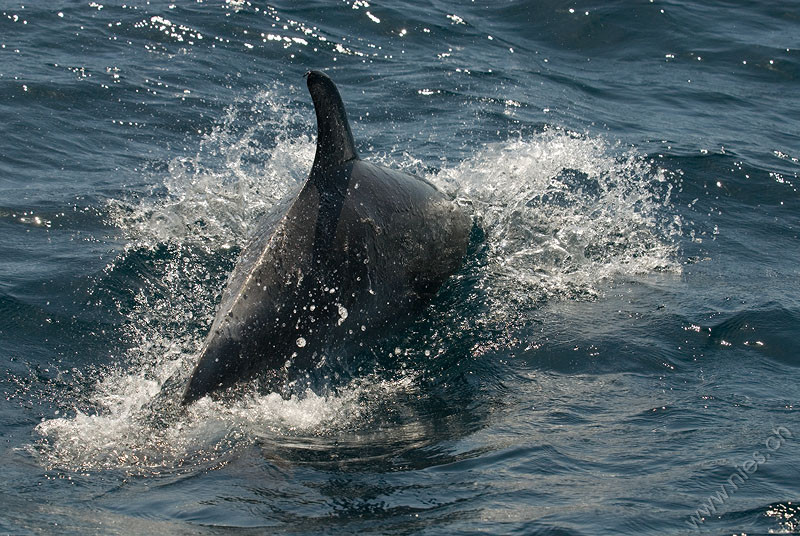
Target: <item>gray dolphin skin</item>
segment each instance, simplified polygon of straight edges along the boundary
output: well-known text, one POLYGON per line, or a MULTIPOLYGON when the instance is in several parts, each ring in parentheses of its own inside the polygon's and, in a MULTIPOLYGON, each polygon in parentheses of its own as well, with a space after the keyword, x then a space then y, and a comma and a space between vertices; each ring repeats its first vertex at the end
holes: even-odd
POLYGON ((186 405, 206 395, 229 388, 242 380, 284 378, 288 370, 313 370, 329 355, 347 344, 376 335, 421 311, 451 274, 459 268, 466 253, 472 220, 459 206, 424 179, 363 161, 358 157, 343 103, 334 82, 322 72, 312 71, 305 75, 316 113, 318 133, 316 153, 310 175, 296 198, 266 220, 262 229, 243 252, 224 289, 221 304, 184 393, 182 403, 186 405))

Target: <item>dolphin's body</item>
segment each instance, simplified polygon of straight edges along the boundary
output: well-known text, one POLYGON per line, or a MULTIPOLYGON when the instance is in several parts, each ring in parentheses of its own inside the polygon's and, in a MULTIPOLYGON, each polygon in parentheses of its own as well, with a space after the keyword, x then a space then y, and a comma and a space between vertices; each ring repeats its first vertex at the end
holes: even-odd
POLYGON ((318 135, 315 159, 309 177, 295 200, 279 213, 273 215, 253 242, 245 249, 228 282, 220 306, 183 396, 183 404, 188 404, 205 395, 231 386, 240 381, 284 373, 290 366, 294 370, 310 370, 323 361, 326 353, 373 334, 420 310, 459 267, 466 251, 472 221, 459 207, 424 179, 359 160, 341 97, 330 77, 314 70, 306 75, 317 117, 318 135))

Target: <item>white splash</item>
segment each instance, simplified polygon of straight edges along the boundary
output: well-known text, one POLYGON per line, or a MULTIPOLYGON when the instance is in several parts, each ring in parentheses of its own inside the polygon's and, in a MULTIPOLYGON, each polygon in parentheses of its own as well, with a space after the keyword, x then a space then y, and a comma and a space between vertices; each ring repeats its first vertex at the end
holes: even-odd
MULTIPOLYGON (((276 394, 255 396, 227 404, 204 399, 192 405, 184 415, 165 423, 155 423, 147 409, 172 375, 187 375, 213 315, 225 275, 206 266, 209 257, 245 244, 260 216, 299 188, 311 166, 315 146, 305 127, 310 117, 279 106, 266 91, 251 106, 232 106, 223 124, 206 137, 195 157, 171 161, 164 183, 165 193, 135 201, 119 200, 110 207, 115 223, 130 239, 127 248, 107 269, 108 274, 131 261, 142 283, 127 306, 121 299, 119 309, 126 318, 131 348, 122 366, 107 374, 81 404, 95 411, 72 411, 69 416, 44 420, 36 429, 41 438, 31 447, 45 466, 76 471, 115 469, 141 474, 154 474, 197 465, 212 466, 225 463, 229 452, 270 435, 281 437, 297 434, 321 435, 356 428, 416 389, 414 375, 405 370, 392 380, 364 377, 324 396, 310 391, 285 400, 276 394)), ((455 194, 461 203, 471 205, 485 235, 485 258, 470 264, 468 278, 485 291, 494 320, 511 322, 518 317, 510 313, 519 304, 540 304, 552 299, 578 299, 598 294, 603 279, 662 270, 680 270, 674 256, 681 223, 670 206, 671 178, 633 151, 625 151, 603 140, 552 129, 536 135, 490 145, 459 164, 428 177, 443 190, 455 194)), ((339 323, 346 321, 347 309, 339 307, 339 323)))
POLYGON ((230 107, 223 123, 204 138, 196 155, 189 158, 177 158, 170 162, 163 184, 167 195, 149 197, 133 203, 120 199, 110 207, 114 223, 126 233, 132 247, 153 246, 164 243, 202 243, 213 249, 241 246, 250 238, 250 230, 259 218, 279 201, 297 191, 305 179, 313 161, 315 144, 310 135, 290 135, 299 124, 306 125, 309 119, 299 112, 290 110, 274 99, 270 91, 261 92, 245 109, 234 106, 230 107), (261 121, 241 126, 245 118, 264 117, 261 121))
POLYGON ((97 396, 98 412, 93 414, 78 412, 72 416, 45 420, 35 428, 41 439, 32 449, 47 468, 83 472, 114 469, 145 476, 178 471, 199 465, 213 467, 224 465, 237 450, 259 439, 293 436, 321 436, 345 429, 358 422, 369 409, 370 392, 385 392, 401 388, 403 384, 392 385, 378 381, 371 385, 365 382, 355 383, 341 394, 320 396, 308 390, 304 396, 285 399, 274 393, 262 396, 251 396, 233 403, 216 402, 207 397, 191 405, 186 414, 164 425, 143 421, 141 411, 129 411, 143 399, 156 396, 159 386, 148 383, 137 383, 133 376, 130 381, 122 380, 116 387, 119 391, 109 400, 103 395, 97 396))
POLYGON ((557 129, 549 129, 536 136, 490 145, 455 167, 443 170, 431 179, 444 189, 452 191, 464 202, 470 204, 485 234, 488 254, 478 273, 479 281, 500 304, 539 303, 548 299, 572 299, 596 295, 601 282, 612 277, 647 273, 658 270, 681 271, 675 256, 675 238, 681 234, 681 221, 670 210, 671 181, 666 172, 655 167, 634 151, 623 151, 600 138, 592 138, 557 129))

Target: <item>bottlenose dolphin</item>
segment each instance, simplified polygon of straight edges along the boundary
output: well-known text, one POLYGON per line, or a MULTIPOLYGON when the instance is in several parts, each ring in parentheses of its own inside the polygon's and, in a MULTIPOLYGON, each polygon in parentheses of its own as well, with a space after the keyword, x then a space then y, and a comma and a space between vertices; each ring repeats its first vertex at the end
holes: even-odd
POLYGON ((220 305, 182 399, 184 405, 243 380, 262 379, 273 381, 289 370, 313 370, 331 353, 349 342, 365 340, 420 311, 461 264, 467 248, 472 220, 459 206, 426 180, 359 159, 343 103, 334 82, 322 72, 310 71, 305 75, 316 113, 318 138, 312 169, 297 198, 268 217, 255 239, 246 247, 228 281, 220 305))

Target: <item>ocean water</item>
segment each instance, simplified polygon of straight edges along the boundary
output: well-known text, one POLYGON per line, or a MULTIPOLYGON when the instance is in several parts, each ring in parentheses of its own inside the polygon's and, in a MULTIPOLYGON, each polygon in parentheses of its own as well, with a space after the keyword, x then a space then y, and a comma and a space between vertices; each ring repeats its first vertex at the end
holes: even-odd
POLYGON ((0 454, 0 534, 63 534, 783 534, 800 532, 800 240, 800 3, 788 2, 640 0, 625 2, 342 0, 294 1, 0 2, 0 454), (386 336, 369 356, 342 356, 330 366, 328 381, 285 397, 253 394, 235 402, 200 401, 178 419, 162 419, 157 396, 168 377, 189 374, 227 277, 261 217, 303 184, 313 159, 316 127, 303 73, 323 69, 339 84, 362 158, 425 176, 470 208, 476 224, 466 263, 413 325, 386 336))

